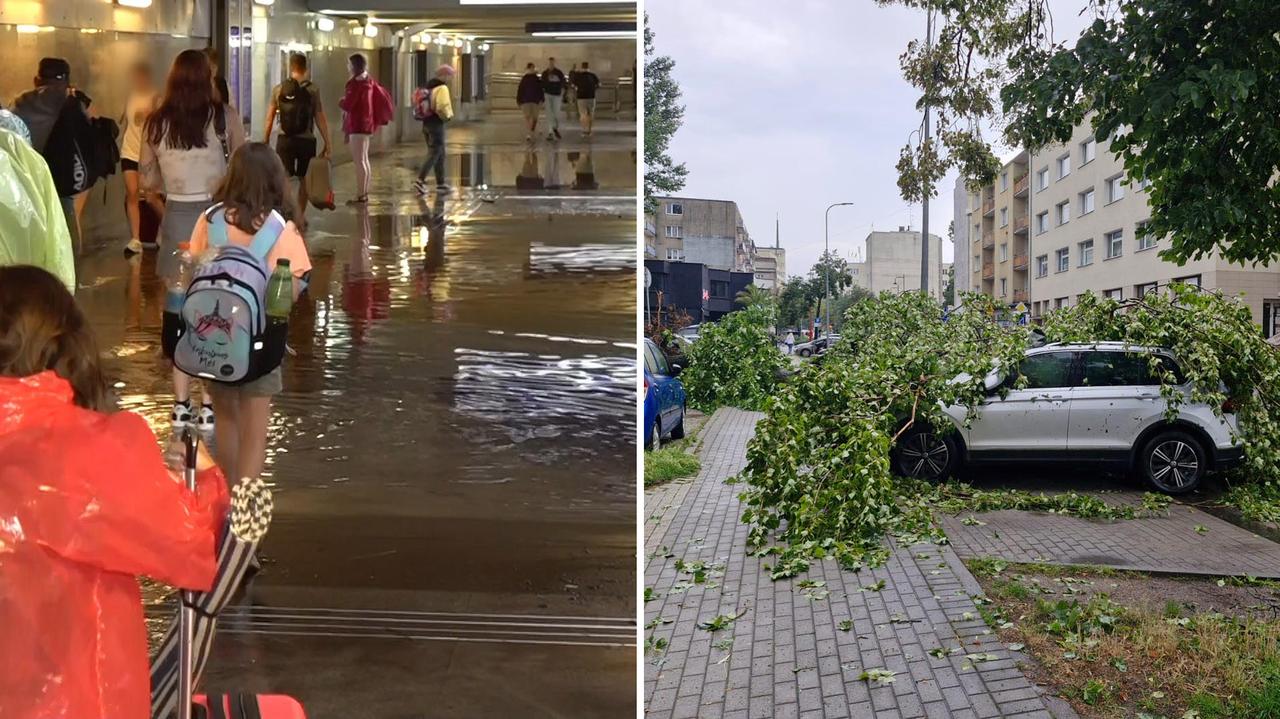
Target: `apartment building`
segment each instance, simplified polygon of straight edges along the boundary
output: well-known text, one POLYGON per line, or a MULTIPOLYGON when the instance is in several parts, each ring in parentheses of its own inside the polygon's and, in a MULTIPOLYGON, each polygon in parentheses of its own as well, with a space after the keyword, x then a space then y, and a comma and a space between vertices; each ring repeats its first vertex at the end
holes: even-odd
POLYGON ((977 192, 967 192, 959 182, 955 193, 966 192, 969 203, 963 216, 957 215, 954 220, 957 238, 965 238, 963 244, 957 240, 954 250, 957 257, 963 252, 966 260, 955 263, 958 268, 967 269, 968 278, 963 281, 957 275, 957 286, 986 294, 1010 305, 1029 302, 1029 200, 1028 153, 1022 151, 1002 166, 994 181, 977 192))
POLYGON ((785 249, 777 246, 772 247, 756 246, 755 251, 754 266, 755 284, 771 291, 779 291, 786 280, 785 263, 785 249))
POLYGON ((654 255, 657 259, 703 264, 711 268, 743 272, 754 272, 755 248, 736 203, 732 201, 673 197, 657 197, 653 221, 656 244, 654 255))
POLYGON ((1033 318, 1053 309, 1073 305, 1085 291, 1118 299, 1136 297, 1177 280, 1242 298, 1268 337, 1280 330, 1280 270, 1244 267, 1210 256, 1180 266, 1160 259, 1158 253, 1168 242, 1144 231, 1150 215, 1145 184, 1126 177, 1120 160, 1112 155, 1106 142, 1096 140, 1088 123, 1077 128, 1069 144, 1048 147, 1034 155, 1031 201, 1032 249, 1031 310, 1033 318))
MULTIPOLYGON (((850 263, 854 284, 876 294, 886 291, 897 293, 919 289, 921 269, 921 232, 899 227, 897 231, 872 231, 865 239, 866 252, 863 261, 850 263)), ((929 294, 940 298, 945 284, 941 238, 931 233, 929 243, 929 294)))
POLYGON ((953 263, 955 290, 957 301, 960 294, 966 292, 977 291, 977 287, 973 286, 970 271, 971 255, 969 250, 970 246, 971 225, 968 219, 971 196, 962 177, 957 179, 953 192, 953 219, 951 230, 953 245, 953 263))

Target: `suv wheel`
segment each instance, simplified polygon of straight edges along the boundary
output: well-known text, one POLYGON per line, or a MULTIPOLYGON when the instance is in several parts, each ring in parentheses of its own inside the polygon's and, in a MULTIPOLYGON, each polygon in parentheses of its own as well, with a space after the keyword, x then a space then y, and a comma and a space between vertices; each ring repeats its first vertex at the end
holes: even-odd
POLYGON ((1139 468, 1143 478, 1157 490, 1170 494, 1182 494, 1190 492, 1198 487, 1206 471, 1207 465, 1206 453, 1199 441, 1186 432, 1169 430, 1158 433, 1148 441, 1139 455, 1139 468))
POLYGON ((812 353, 811 349, 806 348, 798 351, 797 354, 801 357, 809 357, 812 353))
POLYGON ((958 447, 952 432, 942 436, 932 425, 910 429, 898 442, 893 453, 893 469, 898 475, 934 482, 945 480, 955 471, 959 457, 958 447))

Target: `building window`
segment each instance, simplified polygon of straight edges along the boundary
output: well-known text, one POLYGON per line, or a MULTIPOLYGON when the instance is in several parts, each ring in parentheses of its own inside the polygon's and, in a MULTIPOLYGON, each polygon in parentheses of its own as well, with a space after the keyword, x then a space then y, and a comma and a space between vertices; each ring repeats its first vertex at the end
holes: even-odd
POLYGON ((1157 288, 1157 283, 1153 282, 1149 283, 1139 284, 1134 286, 1134 296, 1138 298, 1144 297, 1146 294, 1155 292, 1157 288))
POLYGON ((710 280, 710 295, 712 298, 725 299, 729 298, 729 284, 727 281, 717 280, 710 280))
POLYGON ((1201 286, 1201 275, 1197 274, 1197 275, 1175 278, 1171 281, 1190 285, 1199 288, 1201 286))
POLYGON ((1036 277, 1041 278, 1047 276, 1048 272, 1048 255, 1041 255, 1036 257, 1036 277))
POLYGON ((1078 243, 1079 257, 1079 266, 1083 267, 1093 264, 1093 240, 1089 239, 1078 243))
POLYGON ((1049 169, 1046 167, 1037 171, 1036 176, 1036 188, 1037 192, 1044 190, 1048 187, 1049 177, 1049 169))
POLYGON ((1149 187, 1151 183, 1149 179, 1143 178, 1138 181, 1137 186, 1138 190, 1144 190, 1149 187))
POLYGON ((666 214, 669 215, 678 216, 683 215, 683 207, 681 203, 666 203, 666 214))
POLYGON ((1007 295, 1007 278, 1000 278, 1000 296, 1003 297, 1007 295))
POLYGON ((1280 301, 1274 300, 1266 300, 1263 304, 1263 314, 1262 329, 1265 337, 1269 339, 1277 334, 1280 330, 1280 301))
POLYGON ((1058 225, 1063 225, 1070 221, 1070 203, 1066 201, 1059 203, 1056 207, 1056 216, 1058 225))
POLYGON ((1037 234, 1042 234, 1048 231, 1048 211, 1037 214, 1036 219, 1036 228, 1037 234))
POLYGON ((1116 289, 1105 290, 1103 294, 1105 298, 1117 301, 1123 300, 1123 288, 1114 288, 1116 289))
POLYGON ((999 211, 1000 223, 1000 227, 1006 227, 1008 224, 1008 207, 1002 207, 999 211))
POLYGON ((1068 305, 1067 304, 1068 298, 1066 297, 1061 297, 1054 300, 1054 309, 1061 309, 1068 305))
POLYGON ((1093 212, 1095 203, 1095 195, 1093 187, 1079 194, 1080 204, 1080 213, 1082 216, 1093 212))
POLYGON ((1111 259, 1123 255, 1123 230, 1116 230, 1105 234, 1105 255, 1106 259, 1111 259))
POLYGON ((1008 247, 1007 243, 1001 243, 999 246, 999 260, 1002 262, 1007 261, 1008 257, 1008 247))
POLYGON ((981 266, 981 255, 973 255, 973 271, 976 272, 980 270, 981 266))
POLYGON ((1057 178, 1061 179, 1069 175, 1071 171, 1071 164, 1070 153, 1057 158, 1057 178))
POLYGON ((979 240, 981 236, 981 224, 975 224, 974 227, 973 237, 975 241, 979 240))
POLYGON ((1117 175, 1106 180, 1107 199, 1108 203, 1116 202, 1125 196, 1124 184, 1122 175, 1117 175))
POLYGON ((1085 141, 1080 144, 1081 151, 1082 165, 1086 164, 1094 160, 1096 155, 1096 141, 1092 138, 1085 141))
POLYGON ((1068 271, 1069 267, 1069 248, 1063 248, 1056 251, 1057 271, 1059 273, 1068 271))
POLYGON ((1156 247, 1156 237, 1147 231, 1148 222, 1140 222, 1135 225, 1135 233, 1137 237, 1137 249, 1140 251, 1150 249, 1156 247))
POLYGON ((665 236, 668 238, 673 238, 678 239, 683 237, 682 226, 676 225, 667 225, 665 228, 665 236))
POLYGON ((682 250, 674 248, 667 248, 667 261, 682 261, 684 257, 682 250))
POLYGON ((1001 192, 1008 190, 1008 182, 1009 176, 1007 170, 1001 174, 1001 192))

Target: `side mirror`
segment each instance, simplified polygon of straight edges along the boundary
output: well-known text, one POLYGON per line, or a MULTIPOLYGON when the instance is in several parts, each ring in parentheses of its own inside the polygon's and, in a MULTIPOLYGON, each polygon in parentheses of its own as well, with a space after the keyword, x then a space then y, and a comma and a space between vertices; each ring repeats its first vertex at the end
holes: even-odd
POLYGON ((676 377, 680 375, 684 368, 682 364, 677 363, 673 363, 669 365, 669 376, 676 377))
POLYGON ((987 394, 992 394, 1003 384, 1005 379, 1003 375, 997 371, 993 371, 984 377, 984 388, 987 394))

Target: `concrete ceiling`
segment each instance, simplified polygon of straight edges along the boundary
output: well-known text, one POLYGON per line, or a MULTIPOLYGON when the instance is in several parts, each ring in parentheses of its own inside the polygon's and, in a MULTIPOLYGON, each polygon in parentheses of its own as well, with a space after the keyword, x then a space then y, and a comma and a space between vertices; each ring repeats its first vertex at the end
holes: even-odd
POLYGON ((308 0, 309 9, 339 17, 368 18, 397 30, 411 28, 413 32, 428 30, 453 35, 472 36, 479 40, 525 42, 551 38, 533 38, 526 30, 526 23, 637 23, 636 2, 562 2, 484 5, 463 4, 463 0, 308 0))

